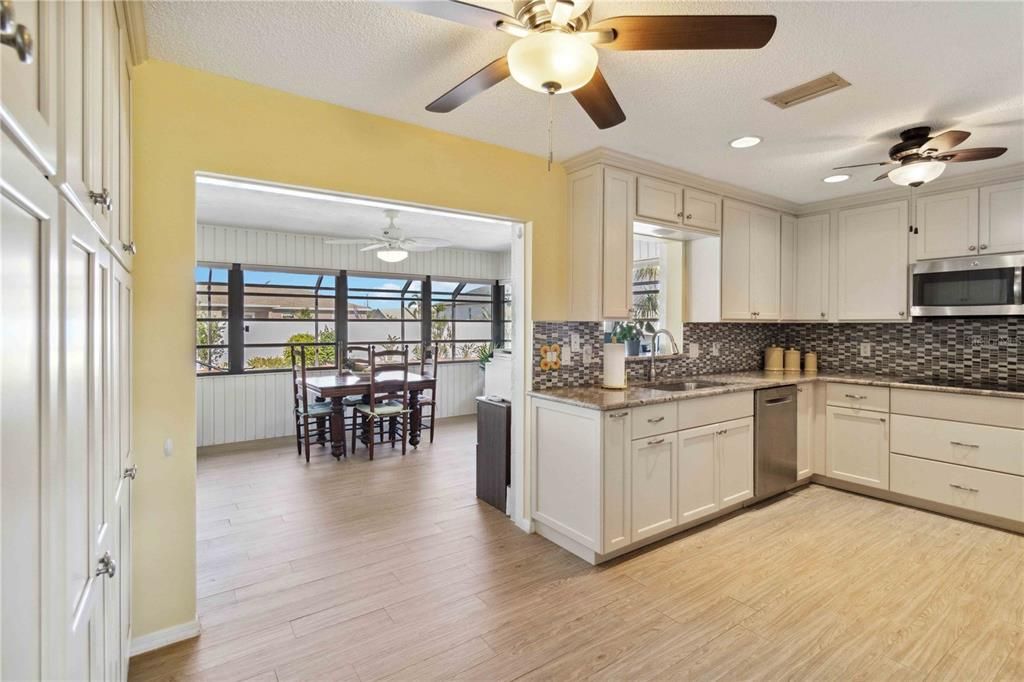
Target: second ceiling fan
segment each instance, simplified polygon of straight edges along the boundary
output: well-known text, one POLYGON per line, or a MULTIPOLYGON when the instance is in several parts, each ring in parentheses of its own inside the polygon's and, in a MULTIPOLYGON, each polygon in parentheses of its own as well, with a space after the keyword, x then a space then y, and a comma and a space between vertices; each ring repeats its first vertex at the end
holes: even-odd
POLYGON ((447 113, 510 76, 526 88, 551 95, 570 92, 599 128, 609 128, 625 121, 625 115, 598 67, 598 53, 595 48, 624 51, 659 50, 756 49, 763 47, 774 35, 777 17, 770 15, 666 15, 614 17, 590 24, 592 0, 514 0, 514 16, 456 0, 412 0, 398 3, 418 12, 484 29, 502 31, 518 38, 505 55, 493 61, 428 105, 426 110, 437 113, 447 113))

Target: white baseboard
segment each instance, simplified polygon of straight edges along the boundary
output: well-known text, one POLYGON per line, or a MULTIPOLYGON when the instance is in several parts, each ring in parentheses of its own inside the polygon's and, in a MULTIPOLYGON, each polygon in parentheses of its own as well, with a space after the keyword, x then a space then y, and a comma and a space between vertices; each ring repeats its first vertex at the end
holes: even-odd
POLYGON ((196 637, 200 634, 200 626, 197 618, 185 623, 137 637, 131 640, 131 657, 144 653, 196 637))

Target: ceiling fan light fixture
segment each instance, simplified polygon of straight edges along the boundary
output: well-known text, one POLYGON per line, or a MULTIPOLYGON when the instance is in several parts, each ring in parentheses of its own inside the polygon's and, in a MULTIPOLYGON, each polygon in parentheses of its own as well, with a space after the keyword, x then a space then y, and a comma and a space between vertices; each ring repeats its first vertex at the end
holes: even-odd
POLYGON ((388 263, 395 263, 400 262, 408 258, 409 252, 403 249, 391 248, 387 248, 376 251, 377 258, 388 263))
POLYGON ((918 161, 909 162, 894 169, 888 173, 888 178, 896 185, 916 187, 936 179, 944 172, 946 163, 933 159, 923 159, 918 161))
POLYGON ((509 48, 507 55, 509 69, 513 79, 528 89, 547 94, 552 92, 567 93, 578 89, 589 82, 597 69, 598 55, 595 47, 580 38, 559 29, 533 34, 518 40, 509 48))

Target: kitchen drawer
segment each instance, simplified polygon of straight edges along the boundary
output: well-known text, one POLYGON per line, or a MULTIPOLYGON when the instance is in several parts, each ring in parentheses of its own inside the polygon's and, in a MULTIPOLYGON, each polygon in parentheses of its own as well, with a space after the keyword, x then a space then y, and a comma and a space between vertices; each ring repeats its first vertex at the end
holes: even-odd
POLYGON ((1020 522, 1024 522, 1024 477, 906 456, 892 453, 891 457, 890 486, 891 491, 911 496, 1020 522))
POLYGON ((635 440, 654 435, 673 432, 677 430, 677 410, 675 401, 638 407, 632 410, 632 438, 635 440))
POLYGON ((891 393, 893 413, 1012 428, 1024 429, 1024 400, 1020 399, 908 389, 894 388, 891 393))
POLYGON ((829 382, 827 386, 827 405, 884 412, 889 412, 889 388, 883 387, 853 384, 833 383, 829 382))
POLYGON ((1017 475, 1024 475, 1024 430, 1013 429, 902 415, 892 415, 890 446, 892 452, 923 458, 1017 475))
POLYGON ((678 402, 678 426, 679 430, 746 417, 753 415, 753 392, 748 390, 743 392, 700 398, 682 400, 678 402))

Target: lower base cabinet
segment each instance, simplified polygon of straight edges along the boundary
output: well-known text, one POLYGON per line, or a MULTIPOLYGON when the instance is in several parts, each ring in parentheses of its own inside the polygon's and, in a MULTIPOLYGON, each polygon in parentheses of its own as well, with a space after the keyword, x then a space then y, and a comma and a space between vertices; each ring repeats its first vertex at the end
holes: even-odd
POLYGON ((866 486, 889 490, 889 441, 888 414, 873 411, 829 406, 826 411, 827 427, 827 450, 826 467, 828 476, 866 486))
POLYGON ((633 441, 631 451, 631 538, 633 542, 658 534, 676 525, 676 507, 674 479, 677 455, 677 434, 673 433, 633 441))
POLYGON ((678 506, 677 519, 679 524, 687 523, 711 514, 723 508, 753 497, 753 418, 751 417, 685 430, 678 433, 678 461, 677 474, 678 506))
POLYGON ((718 462, 718 494, 720 507, 726 507, 753 497, 754 492, 753 473, 754 442, 753 435, 753 418, 749 417, 721 424, 717 433, 719 443, 718 462))
POLYGON ((814 383, 808 383, 797 387, 797 480, 809 478, 813 472, 813 458, 816 420, 815 415, 815 406, 816 392, 814 383))

